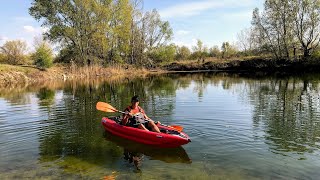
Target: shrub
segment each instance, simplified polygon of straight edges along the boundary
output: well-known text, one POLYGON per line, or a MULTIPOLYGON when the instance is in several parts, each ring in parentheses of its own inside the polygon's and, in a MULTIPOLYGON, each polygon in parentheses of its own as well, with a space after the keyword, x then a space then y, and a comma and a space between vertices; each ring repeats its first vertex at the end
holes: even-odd
POLYGON ((149 55, 149 56, 154 62, 159 63, 166 62, 170 62, 174 61, 175 56, 176 52, 175 46, 173 45, 169 45, 167 46, 163 46, 156 49, 152 51, 149 55))
POLYGON ((49 45, 44 42, 37 47, 36 48, 36 52, 32 55, 32 59, 33 59, 35 65, 40 68, 48 68, 52 66, 53 62, 53 55, 52 50, 49 46, 49 45))

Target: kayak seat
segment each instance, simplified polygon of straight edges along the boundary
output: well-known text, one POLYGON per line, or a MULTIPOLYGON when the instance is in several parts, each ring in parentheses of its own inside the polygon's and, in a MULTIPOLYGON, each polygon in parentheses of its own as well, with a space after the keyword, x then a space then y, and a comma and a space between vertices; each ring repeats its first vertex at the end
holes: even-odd
POLYGON ((119 124, 121 123, 122 117, 120 116, 115 116, 111 117, 107 117, 110 119, 114 121, 119 124))

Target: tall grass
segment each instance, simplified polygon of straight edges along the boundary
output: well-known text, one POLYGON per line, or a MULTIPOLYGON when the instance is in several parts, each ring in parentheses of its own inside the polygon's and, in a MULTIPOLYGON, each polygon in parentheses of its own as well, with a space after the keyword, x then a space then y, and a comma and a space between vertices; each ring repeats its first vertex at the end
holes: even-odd
POLYGON ((138 68, 133 66, 127 65, 114 65, 106 67, 98 66, 100 65, 82 66, 78 66, 75 64, 71 64, 69 67, 68 75, 70 76, 70 75, 74 77, 95 77, 99 76, 106 77, 115 77, 134 76, 139 76, 147 74, 148 72, 149 71, 144 68, 138 68))

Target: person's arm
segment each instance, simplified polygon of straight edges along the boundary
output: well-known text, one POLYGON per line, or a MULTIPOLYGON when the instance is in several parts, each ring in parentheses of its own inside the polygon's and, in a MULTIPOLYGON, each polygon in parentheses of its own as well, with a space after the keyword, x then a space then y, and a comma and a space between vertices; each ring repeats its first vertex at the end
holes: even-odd
POLYGON ((144 110, 142 108, 142 112, 144 116, 144 117, 146 120, 154 122, 155 124, 159 124, 157 123, 161 124, 161 122, 159 121, 156 122, 147 116, 144 110))
POLYGON ((128 123, 128 119, 131 117, 130 113, 126 108, 125 113, 123 116, 123 118, 121 122, 122 125, 126 125, 128 123))
POLYGON ((140 110, 146 120, 150 121, 154 121, 152 119, 147 116, 144 110, 140 107, 140 110))
POLYGON ((152 119, 148 117, 144 112, 143 115, 144 113, 144 118, 149 121, 154 121, 152 119))
POLYGON ((121 122, 122 125, 126 125, 128 122, 129 117, 126 115, 125 114, 121 122))

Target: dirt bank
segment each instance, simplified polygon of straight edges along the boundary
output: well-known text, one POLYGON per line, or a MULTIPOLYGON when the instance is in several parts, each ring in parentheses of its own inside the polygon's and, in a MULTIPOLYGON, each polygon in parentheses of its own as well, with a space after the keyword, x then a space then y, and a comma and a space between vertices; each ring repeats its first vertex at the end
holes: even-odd
POLYGON ((219 61, 209 61, 201 63, 196 62, 184 63, 175 62, 167 65, 163 66, 163 68, 169 71, 198 71, 205 70, 220 71, 243 72, 243 71, 255 73, 261 72, 272 73, 280 72, 283 73, 287 73, 310 72, 318 72, 320 68, 320 62, 317 60, 302 60, 298 61, 288 60, 283 60, 261 59, 251 59, 249 60, 241 60, 219 61))

